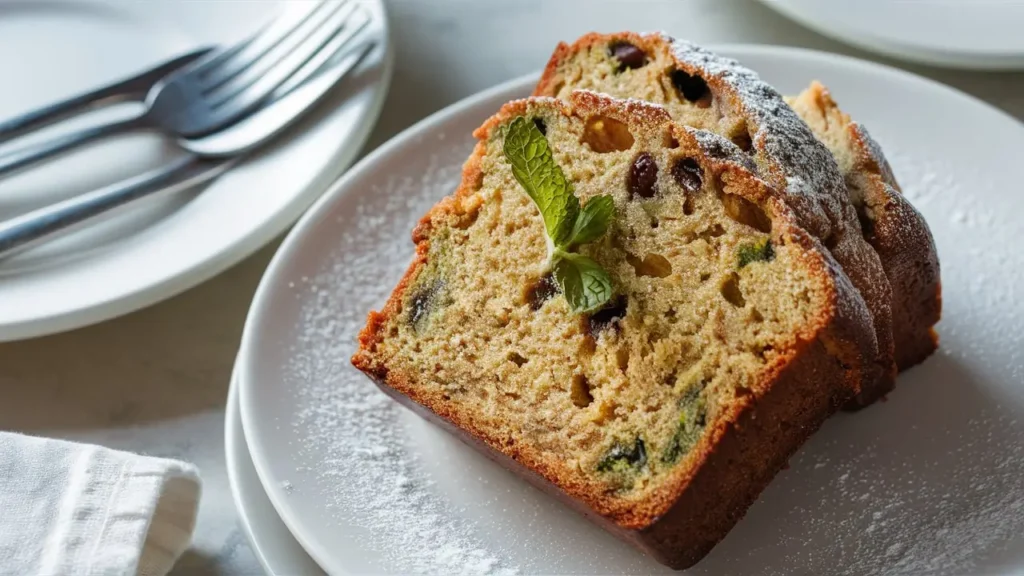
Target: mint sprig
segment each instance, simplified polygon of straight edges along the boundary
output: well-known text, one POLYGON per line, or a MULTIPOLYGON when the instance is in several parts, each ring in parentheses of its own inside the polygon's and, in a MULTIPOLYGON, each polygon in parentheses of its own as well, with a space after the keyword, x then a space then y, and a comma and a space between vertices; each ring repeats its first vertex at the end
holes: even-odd
POLYGON ((573 246, 594 241, 601 237, 607 230, 614 216, 614 202, 612 197, 608 195, 603 195, 592 198, 575 217, 572 231, 570 235, 569 245, 573 246))
POLYGON ((599 308, 611 299, 612 295, 611 281, 607 272, 591 259, 581 255, 563 252, 553 261, 553 275, 574 312, 586 312, 599 308))
POLYGON ((603 306, 612 296, 611 279, 607 272, 591 259, 571 251, 579 245, 595 241, 605 234, 614 216, 614 202, 610 195, 593 197, 581 208, 578 198, 574 195, 572 186, 561 169, 554 160, 546 138, 535 124, 524 116, 513 119, 506 131, 503 151, 517 181, 522 186, 542 214, 547 236, 549 253, 547 266, 553 270, 554 276, 574 313, 588 312, 603 306))

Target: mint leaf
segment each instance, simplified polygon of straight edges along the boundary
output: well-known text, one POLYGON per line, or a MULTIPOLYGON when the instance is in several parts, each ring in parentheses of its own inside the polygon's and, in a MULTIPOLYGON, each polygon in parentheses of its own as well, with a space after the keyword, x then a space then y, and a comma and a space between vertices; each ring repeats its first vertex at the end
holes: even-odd
POLYGON ((579 211, 579 202, 560 167, 555 163, 546 139, 535 123, 520 115, 509 124, 504 141, 504 154, 511 166, 515 178, 526 191, 541 212, 549 238, 555 246, 563 246, 568 242, 579 211))
POLYGON ((575 245, 591 242, 601 237, 607 230, 614 216, 614 201, 610 195, 602 195, 590 199, 576 217, 568 244, 575 245))
POLYGON ((581 255, 558 251, 554 263, 554 276, 574 313, 589 312, 605 304, 612 296, 611 280, 607 272, 591 259, 581 255))
POLYGON ((546 137, 532 120, 520 115, 509 123, 504 134, 503 152, 512 169, 513 175, 541 212, 548 238, 549 260, 555 278, 574 313, 593 311, 606 303, 613 296, 610 275, 594 261, 584 256, 569 252, 573 247, 596 240, 606 233, 614 216, 614 203, 610 194, 592 198, 582 210, 571 184, 554 159, 546 137))

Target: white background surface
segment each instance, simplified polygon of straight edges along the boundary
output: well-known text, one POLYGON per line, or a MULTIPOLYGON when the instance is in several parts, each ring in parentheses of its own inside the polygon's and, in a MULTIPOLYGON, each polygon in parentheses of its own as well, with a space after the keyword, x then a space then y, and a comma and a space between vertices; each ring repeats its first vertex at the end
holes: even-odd
MULTIPOLYGON (((261 571, 237 526, 223 463, 223 409, 231 369, 249 299, 274 248, 270 247, 211 281, 172 300, 124 318, 63 335, 0 346, 0 428, 99 442, 112 447, 186 459, 196 463, 204 473, 205 489, 195 543, 175 571, 180 574, 257 574, 261 571)), ((755 42, 794 45, 867 56, 798 27, 753 0, 654 0, 569 2, 565 0, 388 0, 397 53, 396 72, 384 111, 367 149, 373 147, 424 116, 469 94, 542 66, 558 39, 572 39, 588 30, 663 29, 699 42, 755 42)), ((955 72, 909 67, 976 95, 1024 119, 1024 75, 955 72)), ((215 27, 219 2, 204 2, 215 27)))

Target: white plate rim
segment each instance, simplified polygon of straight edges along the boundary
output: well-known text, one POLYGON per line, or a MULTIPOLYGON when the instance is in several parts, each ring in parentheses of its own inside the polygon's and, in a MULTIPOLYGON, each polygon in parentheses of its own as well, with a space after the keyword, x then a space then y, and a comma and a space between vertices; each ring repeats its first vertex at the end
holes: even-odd
MULTIPOLYGON (((267 268, 255 293, 247 315, 236 367, 239 374, 239 401, 243 426, 256 470, 270 499, 282 520, 302 547, 321 565, 329 565, 330 552, 321 547, 317 539, 305 533, 300 519, 292 512, 282 489, 270 481, 270 466, 267 451, 260 447, 259 422, 254 420, 256 394, 247 382, 253 382, 254 370, 252 349, 255 329, 266 306, 272 283, 298 246, 306 230, 314 227, 328 212, 325 207, 343 198, 349 181, 358 179, 363 172, 371 169, 378 159, 411 139, 497 93, 525 88, 536 82, 540 72, 534 72, 505 82, 465 98, 431 115, 399 133, 362 160, 332 186, 296 224, 279 247, 267 268)), ((708 48, 718 53, 741 60, 752 55, 800 58, 827 63, 838 63, 943 92, 945 96, 961 100, 973 106, 980 106, 1020 129, 1024 140, 1024 123, 988 102, 945 84, 895 67, 844 55, 810 49, 784 46, 730 43, 726 44, 709 44, 708 48)))
POLYGON ((225 460, 228 482, 239 523, 258 561, 265 572, 269 574, 274 574, 265 556, 258 545, 247 509, 249 504, 243 500, 240 484, 240 465, 239 460, 242 456, 238 453, 243 445, 247 447, 247 442, 244 436, 244 430, 237 430, 235 425, 240 416, 240 409, 238 405, 237 374, 233 368, 230 380, 225 409, 224 428, 225 460))
MULTIPOLYGON (((296 555, 303 554, 291 559, 277 557, 264 546, 265 537, 259 522, 249 514, 250 503, 245 496, 245 492, 241 487, 243 468, 242 459, 249 459, 252 466, 248 445, 242 427, 239 402, 237 370, 233 367, 225 411, 224 429, 225 459, 229 486, 238 516, 239 524, 257 560, 265 572, 272 576, 283 576, 297 564, 315 564, 314 560, 307 555, 299 543, 292 538, 292 543, 297 548, 296 555)), ((257 475, 256 479, 262 491, 262 482, 257 475)), ((275 508, 272 513, 277 514, 275 508)))
POLYGON ((889 38, 877 35, 866 35, 805 14, 796 7, 778 0, 760 0, 760 2, 793 21, 830 39, 867 51, 905 61, 927 65, 971 70, 990 71, 1011 71, 1024 69, 1024 52, 1006 52, 986 51, 968 52, 934 49, 918 44, 900 43, 889 38))
POLYGON ((287 208, 278 212, 249 234, 238 238, 225 249, 195 260, 177 273, 145 286, 139 287, 123 296, 95 302, 91 305, 63 310, 51 315, 34 317, 0 326, 0 342, 15 341, 61 333, 119 317, 171 298, 210 279, 256 252, 283 232, 300 217, 340 174, 350 166, 362 151, 382 111, 394 72, 395 50, 388 14, 383 0, 363 0, 373 2, 383 16, 381 24, 384 51, 382 60, 380 81, 374 85, 373 99, 362 116, 363 121, 354 130, 349 144, 339 147, 324 168, 287 208))

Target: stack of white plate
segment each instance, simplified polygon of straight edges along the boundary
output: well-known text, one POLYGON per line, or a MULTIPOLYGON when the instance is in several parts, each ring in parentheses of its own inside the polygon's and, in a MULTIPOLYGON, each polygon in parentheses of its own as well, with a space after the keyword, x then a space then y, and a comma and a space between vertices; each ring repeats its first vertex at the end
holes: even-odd
MULTIPOLYGON (((359 162, 305 215, 281 247, 261 283, 246 324, 229 405, 226 436, 229 467, 238 507, 260 559, 271 574, 328 573, 655 573, 664 569, 450 437, 394 404, 347 363, 367 311, 380 306, 412 257, 411 226, 432 203, 453 190, 473 142, 469 132, 507 100, 529 94, 535 76, 490 89, 422 121, 359 162)), ((786 93, 795 93, 815 78, 828 85, 844 109, 868 126, 888 154, 907 197, 925 214, 934 234, 942 264, 944 307, 941 351, 903 376, 890 399, 861 412, 836 416, 798 453, 734 530, 692 573, 824 574, 839 573, 1008 573, 1024 569, 1024 303, 1024 252, 1020 248, 1024 207, 1018 165, 1024 145, 1024 125, 990 106, 940 84, 890 68, 833 55, 783 48, 732 46, 717 49, 739 59, 786 93)))

